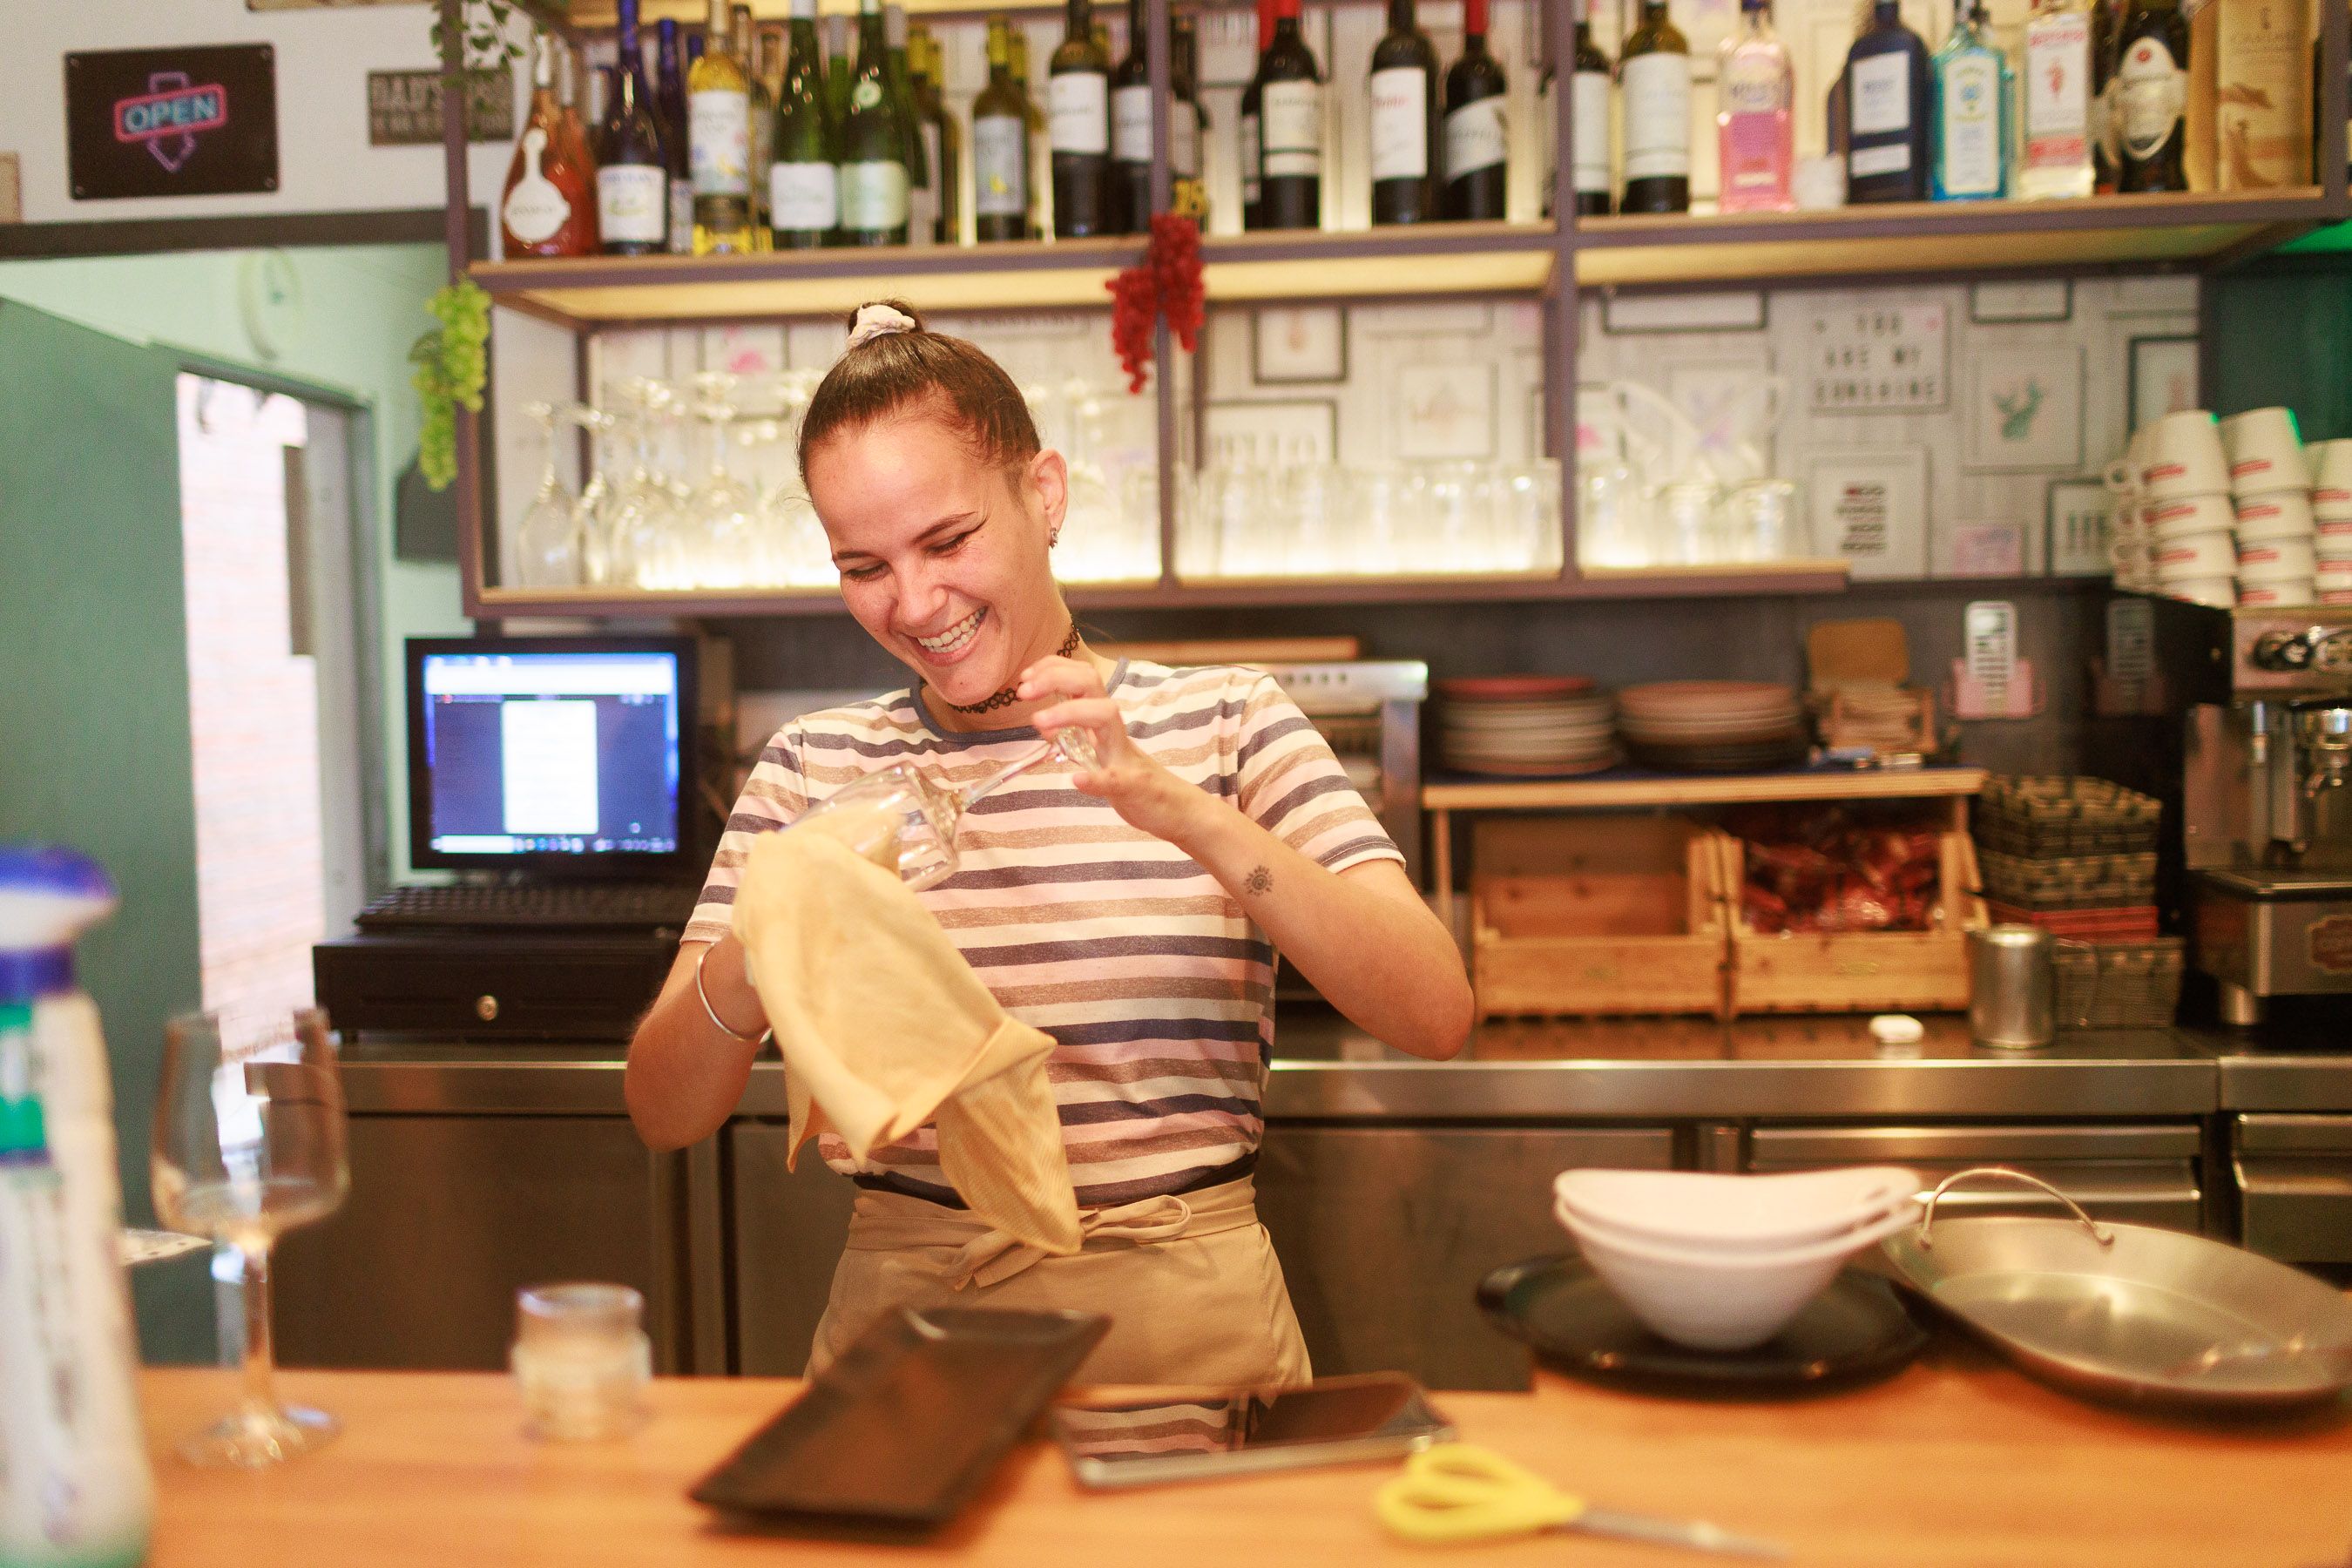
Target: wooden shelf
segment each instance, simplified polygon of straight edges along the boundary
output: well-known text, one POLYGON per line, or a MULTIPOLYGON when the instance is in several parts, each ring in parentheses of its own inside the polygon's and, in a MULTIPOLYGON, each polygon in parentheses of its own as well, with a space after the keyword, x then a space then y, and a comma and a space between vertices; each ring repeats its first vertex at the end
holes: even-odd
POLYGON ((1204 290, 1212 304, 1287 300, 1542 292, 1550 283, 1559 239, 1550 224, 1445 223, 1339 232, 1272 231, 1204 238, 1202 248, 1204 290))
POLYGON ((1422 788, 1422 804, 1427 811, 1603 809, 1633 806, 1679 806, 1814 801, 1920 799, 1966 797, 1980 794, 1989 773, 1981 767, 1948 767, 1903 770, 1816 771, 1726 775, 1682 775, 1639 772, 1564 779, 1428 782, 1422 788))
POLYGON ((1717 283, 1928 274, 1984 274, 2206 262, 2280 243, 2331 219, 2317 186, 2283 192, 2095 197, 2072 201, 1900 204, 1781 215, 1641 216, 1579 219, 1574 237, 1579 286, 1717 283))

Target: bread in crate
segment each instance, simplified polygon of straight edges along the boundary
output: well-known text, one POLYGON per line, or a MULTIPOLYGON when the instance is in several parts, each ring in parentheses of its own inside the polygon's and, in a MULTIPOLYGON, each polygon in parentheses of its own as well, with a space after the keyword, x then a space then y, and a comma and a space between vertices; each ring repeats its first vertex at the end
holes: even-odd
POLYGON ((1710 828, 1678 816, 1574 816, 1479 818, 1472 826, 1472 971, 1480 1016, 1705 1013, 1724 1017, 1726 932, 1717 858, 1710 828))
POLYGON ((1969 836, 1906 820, 1903 813, 1836 806, 1755 811, 1737 815, 1716 840, 1728 917, 1730 1005, 1733 1013, 1957 1010, 1967 1006, 1969 992, 1965 931, 1986 921, 1969 836))

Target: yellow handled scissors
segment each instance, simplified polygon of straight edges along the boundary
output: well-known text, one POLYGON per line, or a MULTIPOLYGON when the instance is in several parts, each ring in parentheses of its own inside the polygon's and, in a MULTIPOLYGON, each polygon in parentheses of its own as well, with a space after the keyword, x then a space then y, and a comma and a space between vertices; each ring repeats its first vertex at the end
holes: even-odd
POLYGON ((1473 1444, 1444 1442, 1409 1457, 1402 1473, 1386 1483, 1374 1500, 1379 1519, 1394 1535, 1425 1545, 1487 1541, 1557 1529, 1571 1529, 1728 1554, 1773 1559, 1785 1558, 1789 1550, 1780 1542, 1738 1535, 1702 1521, 1672 1520, 1593 1508, 1497 1453, 1473 1444))

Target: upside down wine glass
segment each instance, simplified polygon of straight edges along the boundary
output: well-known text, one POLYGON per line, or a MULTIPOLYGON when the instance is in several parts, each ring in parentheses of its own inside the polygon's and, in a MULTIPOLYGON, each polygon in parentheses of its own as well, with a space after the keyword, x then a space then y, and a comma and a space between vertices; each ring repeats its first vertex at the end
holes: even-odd
POLYGON ((937 784, 906 762, 892 763, 859 777, 803 813, 791 828, 812 826, 842 841, 859 856, 895 871, 908 887, 918 891, 935 886, 954 873, 960 862, 954 841, 962 816, 978 801, 1039 763, 1057 756, 1083 772, 1097 766, 1098 756, 1090 735, 1070 729, 1034 748, 994 773, 959 792, 937 784))

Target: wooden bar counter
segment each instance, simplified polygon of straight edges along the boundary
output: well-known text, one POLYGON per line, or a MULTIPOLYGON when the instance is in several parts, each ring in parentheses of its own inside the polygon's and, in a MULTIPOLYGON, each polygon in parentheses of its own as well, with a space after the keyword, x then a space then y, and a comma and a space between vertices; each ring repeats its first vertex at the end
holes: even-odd
MULTIPOLYGON (((652 1420, 632 1438, 606 1445, 548 1445, 523 1436, 512 1384, 495 1374, 288 1373, 283 1392, 341 1415, 345 1432, 324 1453, 262 1475, 190 1469, 170 1447, 229 1405, 231 1375, 208 1370, 151 1370, 142 1389, 160 1492, 155 1568, 556 1565, 838 1563, 932 1555, 1031 1568, 1064 1563, 1108 1568, 1462 1561, 1629 1565, 1738 1561, 1570 1533, 1492 1545, 1420 1549, 1389 1542, 1375 1524, 1370 1500, 1387 1467, 1361 1467, 1108 1495, 1082 1494, 1049 1443, 1024 1444, 956 1527, 918 1546, 722 1533, 685 1489, 798 1391, 791 1381, 667 1379, 655 1385, 652 1420)), ((2286 1420, 2228 1423, 2158 1420, 2084 1405, 2044 1389, 1970 1346, 1941 1335, 1919 1363, 1886 1384, 1781 1404, 1698 1403, 1630 1395, 1539 1372, 1533 1394, 1440 1394, 1434 1401, 1464 1433, 1612 1508, 1704 1519, 1789 1543, 1794 1563, 1892 1568, 2198 1564, 2318 1568, 2352 1563, 2352 1410, 2342 1404, 2286 1420)))

